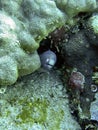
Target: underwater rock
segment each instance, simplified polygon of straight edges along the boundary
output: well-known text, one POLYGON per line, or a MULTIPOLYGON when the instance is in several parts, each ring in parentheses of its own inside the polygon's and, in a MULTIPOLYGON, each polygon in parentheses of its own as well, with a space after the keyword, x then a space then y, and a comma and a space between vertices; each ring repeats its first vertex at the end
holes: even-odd
MULTIPOLYGON (((93 69, 98 63, 98 50, 92 46, 91 45, 88 40, 86 36, 85 35, 85 30, 82 26, 82 29, 77 32, 73 33, 70 32, 70 36, 68 40, 69 41, 65 41, 61 43, 63 44, 61 51, 62 51, 62 55, 65 62, 66 67, 76 68, 78 71, 78 72, 82 73, 85 77, 85 82, 83 92, 79 91, 80 92, 79 94, 81 95, 77 96, 77 95, 72 93, 71 97, 71 99, 73 94, 73 97, 76 96, 76 100, 78 98, 81 105, 80 106, 81 109, 78 108, 79 112, 79 115, 80 119, 89 119, 90 117, 89 108, 90 110, 90 104, 94 98, 94 95, 95 93, 91 91, 91 84, 95 83, 92 81, 93 69)), ((96 76, 95 79, 96 80, 97 80, 96 76)))
POLYGON ((39 42, 46 36, 51 32, 56 29, 56 28, 61 26, 65 24, 66 18, 65 14, 57 8, 55 3, 54 1, 46 0, 48 1, 40 0, 41 1, 37 0, 36 1, 34 0, 24 0, 21 5, 22 11, 23 9, 23 15, 25 19, 26 17, 26 21, 23 22, 25 23, 26 25, 28 21, 28 29, 31 34, 36 41, 39 42))
POLYGON ((40 0, 18 0, 16 1, 10 0, 3 1, 1 0, 0 3, 0 54, 0 59, 1 61, 3 56, 7 56, 11 58, 13 62, 14 68, 13 66, 11 70, 11 62, 9 61, 8 65, 4 65, 2 61, 2 65, 0 66, 2 70, 2 73, 0 73, 0 85, 7 85, 12 84, 16 81, 18 77, 32 73, 40 67, 40 60, 38 55, 36 51, 38 49, 40 41, 57 28, 61 27, 63 25, 67 22, 67 24, 70 23, 71 19, 80 12, 84 12, 93 11, 96 9, 96 1, 89 0, 89 2, 83 1, 84 2, 79 1, 77 4, 77 1, 67 1, 65 0, 60 3, 58 0, 46 0, 48 1, 40 0), (8 74, 7 68, 3 70, 1 66, 10 68, 9 69, 9 78, 12 78, 11 73, 14 77, 13 81, 9 79, 5 76, 3 76, 8 74), (92 8, 90 8, 91 6, 92 4, 92 8))
POLYGON ((4 94, 0 94, 0 112, 1 110, 0 117, 0 130, 5 130, 3 129, 10 130, 72 130, 74 127, 74 130, 81 130, 81 127, 71 114, 69 106, 68 96, 66 93, 66 89, 59 77, 59 74, 55 71, 51 71, 50 73, 44 72, 41 71, 43 70, 38 70, 32 74, 21 78, 19 82, 19 79, 14 85, 8 86, 4 94))
POLYGON ((62 43, 62 56, 64 56, 64 58, 68 65, 69 64, 71 66, 76 67, 74 68, 78 68, 78 67, 77 63, 78 65, 80 61, 80 64, 83 59, 84 61, 87 56, 87 52, 89 47, 89 44, 83 32, 82 31, 75 34, 72 34, 70 38, 67 42, 62 43))
POLYGON ((34 52, 30 54, 29 54, 22 49, 19 41, 16 34, 17 26, 13 19, 11 17, 7 16, 7 14, 3 12, 0 12, 0 85, 9 85, 15 83, 18 77, 28 74, 29 74, 34 71, 40 67, 40 60, 38 55, 36 51, 34 49, 34 52))
POLYGON ((80 1, 74 0, 54 0, 59 8, 64 11, 65 11, 66 14, 70 17, 76 16, 78 13, 83 12, 90 12, 94 11, 97 7, 97 5, 96 0, 84 0, 80 1), (91 9, 92 6, 92 11, 91 9))
POLYGON ((85 30, 86 34, 86 35, 88 39, 91 44, 98 47, 98 13, 93 13, 95 14, 91 14, 93 15, 87 20, 86 25, 86 32, 85 30))
POLYGON ((98 7, 97 2, 96 0, 78 0, 80 1, 74 0, 53 0, 56 2, 57 6, 61 11, 65 12, 65 13, 68 17, 67 21, 65 22, 70 26, 72 26, 76 24, 77 23, 76 20, 75 16, 76 16, 80 13, 84 13, 89 12, 87 13, 93 12, 96 8, 97 10, 97 5, 98 7))
POLYGON ((2 85, 11 84, 15 83, 18 77, 18 73, 17 66, 16 62, 10 57, 8 56, 2 56, 2 58, 0 58, 0 84, 2 85))
POLYGON ((37 1, 32 0, 16 1, 14 2, 13 0, 9 2, 8 0, 6 1, 0 1, 0 5, 2 10, 0 12, 0 73, 0 85, 9 85, 15 83, 18 77, 29 74, 33 72, 39 68, 41 64, 39 56, 36 51, 38 49, 40 40, 42 40, 48 33, 52 31, 57 27, 61 26, 65 21, 64 14, 58 9, 53 1, 43 1, 45 0, 37 1), (6 58, 3 57, 8 57, 8 59, 6 58))
POLYGON ((85 77, 88 77, 88 75, 91 77, 93 73, 93 69, 92 68, 98 64, 98 51, 97 49, 92 47, 87 38, 85 35, 85 28, 83 31, 83 29, 78 32, 74 34, 72 33, 70 36, 69 40, 66 43, 65 40, 62 44, 62 50, 61 48, 62 55, 64 59, 66 64, 74 68, 78 68, 76 69, 81 72, 85 77))
POLYGON ((92 81, 93 79, 94 83, 98 85, 98 72, 93 72, 92 81))
POLYGON ((96 100, 91 103, 90 111, 91 115, 91 120, 93 120, 98 121, 98 92, 97 94, 96 92, 95 97, 96 100))

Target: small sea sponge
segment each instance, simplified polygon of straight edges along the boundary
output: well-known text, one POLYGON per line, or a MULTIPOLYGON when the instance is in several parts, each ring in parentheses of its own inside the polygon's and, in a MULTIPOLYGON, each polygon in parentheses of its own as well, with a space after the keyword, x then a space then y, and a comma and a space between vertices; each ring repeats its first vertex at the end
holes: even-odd
POLYGON ((74 70, 71 74, 69 81, 69 85, 74 89, 79 89, 77 90, 83 91, 85 80, 85 78, 83 74, 79 72, 75 71, 74 70))

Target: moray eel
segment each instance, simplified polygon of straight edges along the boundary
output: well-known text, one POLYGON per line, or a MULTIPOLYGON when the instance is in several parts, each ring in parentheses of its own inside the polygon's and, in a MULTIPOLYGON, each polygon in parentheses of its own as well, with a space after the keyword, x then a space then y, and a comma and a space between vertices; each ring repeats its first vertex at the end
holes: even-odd
POLYGON ((44 69, 51 70, 54 66, 57 60, 57 56, 56 55, 53 51, 49 50, 46 51, 41 54, 40 55, 41 64, 44 69))

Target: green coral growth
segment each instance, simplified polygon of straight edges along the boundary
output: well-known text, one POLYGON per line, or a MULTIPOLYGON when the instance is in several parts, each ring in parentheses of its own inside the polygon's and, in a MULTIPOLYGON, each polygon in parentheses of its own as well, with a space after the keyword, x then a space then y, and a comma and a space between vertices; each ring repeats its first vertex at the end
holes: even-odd
POLYGON ((22 111, 17 115, 17 119, 21 119, 20 124, 23 123, 29 123, 27 122, 31 123, 29 122, 34 123, 38 123, 42 124, 46 121, 47 113, 47 108, 49 104, 47 100, 43 100, 38 99, 34 100, 34 102, 25 100, 20 100, 19 102, 22 106, 22 111))
POLYGON ((51 119, 50 117, 50 122, 52 120, 54 122, 52 122, 50 127, 49 130, 60 130, 60 125, 62 120, 64 116, 64 111, 62 110, 56 111, 52 109, 50 115, 51 119))
POLYGON ((41 125, 42 123, 42 125, 46 123, 47 124, 49 124, 49 130, 60 130, 60 125, 62 120, 64 116, 64 111, 62 109, 58 110, 56 110, 52 108, 49 110, 48 108, 50 104, 48 100, 44 99, 43 100, 39 99, 35 99, 34 101, 31 101, 27 99, 21 99, 23 100, 19 100, 18 102, 21 107, 22 105, 22 108, 20 112, 16 117, 16 123, 17 125, 29 123, 32 124, 37 123, 41 125))
POLYGON ((94 84, 98 84, 98 72, 94 72, 92 78, 92 80, 96 83, 94 84))

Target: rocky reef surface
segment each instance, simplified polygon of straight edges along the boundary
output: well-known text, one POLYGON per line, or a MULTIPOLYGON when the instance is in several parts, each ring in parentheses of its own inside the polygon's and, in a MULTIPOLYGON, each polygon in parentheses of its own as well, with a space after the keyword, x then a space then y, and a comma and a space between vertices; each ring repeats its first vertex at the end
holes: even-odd
POLYGON ((32 73, 40 67, 40 60, 38 55, 36 51, 38 49, 40 41, 44 38, 51 32, 57 28, 58 28, 67 23, 71 26, 75 24, 77 20, 74 18, 78 13, 83 12, 88 12, 93 11, 97 8, 97 4, 95 0, 88 0, 78 1, 74 0, 74 1, 69 0, 69 1, 65 0, 61 1, 55 0, 45 0, 47 1, 41 0, 18 0, 14 1, 12 0, 8 0, 4 1, 0 0, 0 52, 0 84, 3 85, 9 85, 15 83, 18 77, 32 73))
POLYGON ((98 123, 98 93, 96 93, 95 96, 95 101, 91 103, 91 108, 90 109, 91 115, 91 119, 97 121, 98 123))
POLYGON ((59 77, 59 75, 57 71, 52 71, 51 73, 47 71, 43 71, 42 69, 38 71, 21 79, 15 84, 12 86, 4 88, 3 90, 3 87, 1 92, 0 90, 0 130, 5 130, 3 129, 10 130, 63 130, 67 129, 66 130, 70 129, 71 130, 74 128, 74 130, 81 130, 80 126, 79 125, 72 116, 70 112, 68 97, 67 93, 66 95, 66 90, 62 83, 62 82, 59 77))
MULTIPOLYGON (((98 4, 97 0, 30 0, 0 0, 0 86, 0 130, 5 130, 3 129, 12 130, 69 130, 79 130, 83 129, 87 130, 91 129, 98 130, 98 120, 97 116, 98 98, 97 91, 98 93, 98 4), (49 70, 39 69, 41 66, 40 54, 47 50, 51 50, 55 55, 56 53, 57 61, 56 66, 49 70)), ((49 58, 47 62, 50 66, 53 62, 49 62, 49 58)), ((42 61, 45 59, 44 57, 42 61)))

